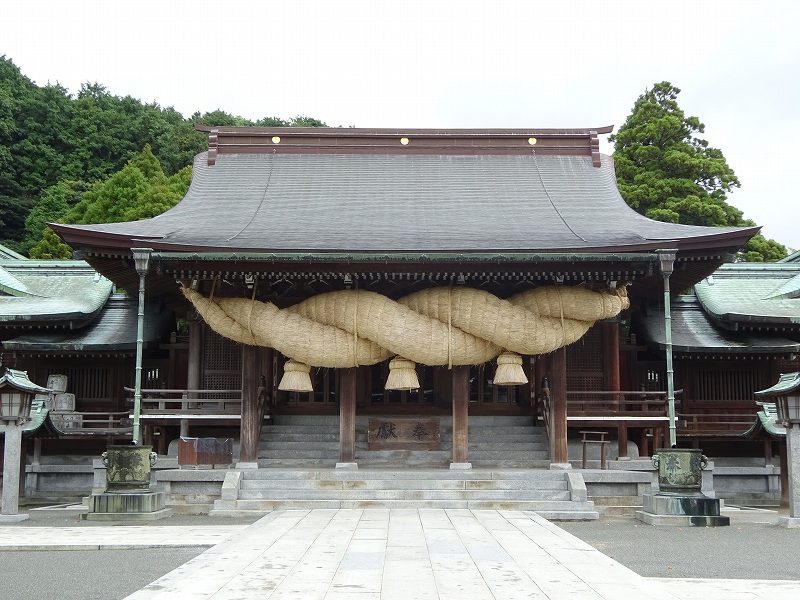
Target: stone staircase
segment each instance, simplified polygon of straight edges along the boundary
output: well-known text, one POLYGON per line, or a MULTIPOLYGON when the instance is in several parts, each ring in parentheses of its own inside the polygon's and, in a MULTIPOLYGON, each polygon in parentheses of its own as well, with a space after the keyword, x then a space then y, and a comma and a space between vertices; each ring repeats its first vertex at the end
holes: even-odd
MULTIPOLYGON (((500 416, 474 417, 469 418, 469 461, 477 468, 549 468, 549 445, 544 427, 534 427, 532 417, 514 417, 500 416)), ((339 445, 339 416, 278 416, 276 422, 263 428, 259 445, 258 467, 334 467, 338 459, 339 445)), ((368 417, 358 417, 356 424, 356 461, 360 468, 381 467, 412 468, 448 468, 452 458, 452 418, 440 417, 441 450, 434 451, 390 450, 368 450, 368 417)))
POLYGON ((596 519, 599 515, 588 498, 581 474, 576 472, 549 470, 548 444, 544 428, 534 427, 531 417, 469 417, 469 458, 474 468, 449 470, 452 454, 452 427, 450 418, 441 417, 441 451, 388 450, 369 451, 367 441, 367 418, 357 418, 356 456, 359 469, 337 469, 339 428, 338 417, 312 416, 308 417, 279 417, 274 425, 264 426, 259 447, 258 470, 228 471, 223 482, 221 499, 214 501, 211 515, 244 515, 282 509, 339 508, 451 508, 532 510, 549 519, 566 520, 596 519))

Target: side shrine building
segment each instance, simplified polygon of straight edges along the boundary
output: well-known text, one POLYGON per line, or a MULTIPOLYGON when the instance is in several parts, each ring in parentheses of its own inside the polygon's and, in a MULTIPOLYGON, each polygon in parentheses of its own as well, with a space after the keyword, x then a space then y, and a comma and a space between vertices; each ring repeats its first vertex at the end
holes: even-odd
MULTIPOLYGON (((471 454, 470 419, 483 416, 520 416, 546 423, 550 450, 542 466, 567 464, 568 438, 587 428, 614 433, 619 456, 626 457, 632 442, 644 456, 675 435, 674 403, 681 405, 681 389, 675 389, 669 335, 665 343, 653 332, 654 351, 641 363, 629 330, 632 314, 656 315, 669 328, 669 300, 711 275, 757 232, 758 228, 708 228, 650 221, 628 207, 618 192, 612 160, 599 152, 599 137, 612 129, 473 130, 197 127, 208 133, 209 149, 195 158, 192 183, 185 198, 171 210, 150 220, 98 225, 50 225, 97 272, 131 293, 140 286, 132 250, 141 248, 150 256, 144 283, 146 297, 185 320, 188 343, 179 365, 155 374, 145 358, 142 395, 142 435, 162 452, 178 437, 227 430, 239 441, 238 465, 255 466, 270 455, 259 440, 274 422, 339 416, 338 452, 319 451, 318 459, 346 468, 370 464, 370 453, 387 450, 431 452, 452 432, 451 469, 482 465, 471 454)), ((791 341, 774 351, 782 356, 793 349, 791 341)))

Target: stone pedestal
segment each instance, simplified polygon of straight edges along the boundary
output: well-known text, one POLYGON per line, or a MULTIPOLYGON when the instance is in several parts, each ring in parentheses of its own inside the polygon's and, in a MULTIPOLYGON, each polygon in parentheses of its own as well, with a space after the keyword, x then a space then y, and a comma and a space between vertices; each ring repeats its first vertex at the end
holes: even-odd
POLYGON ((730 517, 720 516, 720 500, 699 495, 647 494, 643 494, 643 509, 635 513, 636 519, 651 525, 690 526, 703 526, 707 527, 726 526, 730 525, 730 517))
POLYGON ((98 494, 92 494, 89 498, 89 512, 82 515, 83 520, 98 521, 150 521, 159 519, 172 515, 172 509, 165 508, 165 494, 161 492, 138 492, 122 493, 107 492, 98 494))
POLYGON ((151 469, 158 457, 149 446, 109 446, 102 459, 106 469, 106 490, 101 493, 93 493, 89 498, 89 512, 82 515, 83 520, 96 521, 151 521, 170 516, 173 510, 165 508, 165 492, 153 492, 149 490, 151 469))

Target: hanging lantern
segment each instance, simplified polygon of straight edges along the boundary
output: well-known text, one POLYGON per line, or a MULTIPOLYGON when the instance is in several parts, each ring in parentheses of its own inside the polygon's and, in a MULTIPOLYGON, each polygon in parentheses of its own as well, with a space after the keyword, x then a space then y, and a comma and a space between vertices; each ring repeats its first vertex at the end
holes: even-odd
POLYGON ((420 386, 414 362, 400 357, 396 357, 389 362, 390 371, 385 385, 385 389, 390 390, 418 390, 420 386))
POLYGON ((310 374, 310 366, 300 362, 290 359, 284 364, 284 374, 278 386, 279 390, 295 392, 312 392, 313 390, 310 374))
POLYGON ((519 354, 508 352, 504 352, 497 357, 497 367, 494 380, 494 385, 520 385, 527 384, 528 380, 522 368, 522 358, 519 354))

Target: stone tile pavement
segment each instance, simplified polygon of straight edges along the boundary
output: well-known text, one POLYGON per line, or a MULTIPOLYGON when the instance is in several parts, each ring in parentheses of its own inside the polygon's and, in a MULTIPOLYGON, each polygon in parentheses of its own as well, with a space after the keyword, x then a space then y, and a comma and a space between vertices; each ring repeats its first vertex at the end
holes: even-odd
POLYGON ((251 525, 165 526, 51 527, 0 526, 0 549, 37 547, 41 549, 79 547, 107 548, 188 545, 212 546, 207 551, 129 596, 129 600, 204 599, 380 600, 447 599, 589 599, 784 600, 800 598, 800 581, 686 580, 644 578, 550 522, 533 513, 520 511, 411 509, 337 510, 320 509, 272 512, 251 525))

